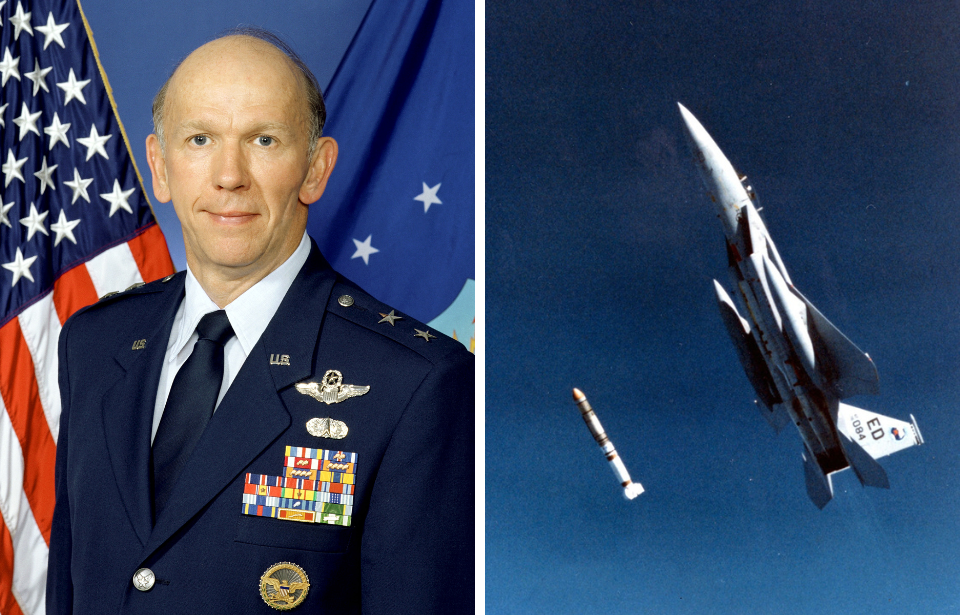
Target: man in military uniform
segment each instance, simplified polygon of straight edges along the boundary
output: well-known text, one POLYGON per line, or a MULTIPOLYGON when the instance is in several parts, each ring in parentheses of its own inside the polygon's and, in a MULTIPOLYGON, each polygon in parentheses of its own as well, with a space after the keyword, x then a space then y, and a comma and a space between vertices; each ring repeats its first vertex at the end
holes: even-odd
POLYGON ((305 231, 309 204, 320 198, 337 157, 337 142, 320 134, 325 113, 316 80, 291 51, 268 34, 229 35, 202 46, 184 60, 158 94, 154 105, 155 133, 146 140, 154 192, 160 202, 172 201, 183 228, 188 271, 101 300, 68 320, 60 337, 61 424, 56 469, 57 501, 50 544, 47 602, 50 613, 253 613, 292 608, 311 613, 463 613, 473 609, 473 357, 460 344, 381 304, 332 270, 305 231))

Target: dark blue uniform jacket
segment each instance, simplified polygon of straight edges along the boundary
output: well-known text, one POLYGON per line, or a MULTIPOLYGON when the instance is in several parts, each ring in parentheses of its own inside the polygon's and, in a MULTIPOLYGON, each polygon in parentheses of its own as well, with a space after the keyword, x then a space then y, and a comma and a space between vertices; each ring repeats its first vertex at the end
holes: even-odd
POLYGON ((160 517, 153 522, 150 488, 150 435, 159 375, 174 317, 183 296, 185 273, 104 299, 74 315, 63 328, 59 344, 62 411, 56 470, 56 505, 50 547, 47 601, 48 613, 214 614, 273 613, 260 596, 260 578, 274 563, 291 562, 303 569, 311 582, 306 599, 294 613, 465 613, 474 610, 474 360, 461 344, 439 334, 427 341, 414 332, 428 327, 410 318, 378 324, 389 309, 331 270, 314 243, 309 258, 210 421, 160 517), (282 475, 286 445, 357 453, 352 526, 297 522, 241 514, 245 474, 282 475), (371 387, 366 394, 328 405, 295 390, 294 384, 305 381, 319 382, 327 370, 340 370, 343 383, 371 387), (350 432, 341 440, 311 436, 305 425, 311 418, 329 418, 344 422, 350 432), (133 573, 146 566, 158 579, 151 591, 139 592, 132 584, 133 573))

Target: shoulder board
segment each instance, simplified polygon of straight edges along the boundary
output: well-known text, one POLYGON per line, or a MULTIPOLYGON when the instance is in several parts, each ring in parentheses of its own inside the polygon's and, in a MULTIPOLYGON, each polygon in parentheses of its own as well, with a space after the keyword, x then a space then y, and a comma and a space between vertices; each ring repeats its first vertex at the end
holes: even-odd
POLYGON ((413 350, 426 358, 434 360, 446 355, 458 348, 466 352, 466 348, 459 342, 441 333, 430 328, 425 324, 378 301, 354 285, 338 282, 334 286, 328 306, 328 311, 395 341, 413 350))
POLYGON ((109 292, 100 297, 95 305, 99 305, 112 302, 114 300, 124 297, 137 295, 145 293, 156 292, 162 290, 161 284, 165 284, 169 282, 179 275, 184 274, 184 272, 179 272, 148 283, 138 282, 131 285, 122 291, 115 291, 109 292))

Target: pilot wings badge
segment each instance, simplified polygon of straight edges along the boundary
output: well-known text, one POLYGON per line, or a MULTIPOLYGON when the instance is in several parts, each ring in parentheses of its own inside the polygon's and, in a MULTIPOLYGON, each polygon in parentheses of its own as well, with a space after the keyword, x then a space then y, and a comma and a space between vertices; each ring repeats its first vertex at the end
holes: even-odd
POLYGON ((301 393, 312 397, 319 401, 329 404, 338 403, 352 397, 364 395, 370 390, 370 386, 361 386, 342 383, 342 374, 337 370, 327 370, 320 383, 314 382, 297 383, 295 387, 301 393))

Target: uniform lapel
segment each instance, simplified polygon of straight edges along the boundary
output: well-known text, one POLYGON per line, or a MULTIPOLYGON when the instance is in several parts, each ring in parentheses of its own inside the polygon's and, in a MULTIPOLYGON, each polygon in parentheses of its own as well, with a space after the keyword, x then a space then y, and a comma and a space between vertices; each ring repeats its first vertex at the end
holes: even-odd
POLYGON ((150 440, 156 395, 162 363, 169 337, 173 320, 183 292, 183 276, 177 276, 169 284, 159 287, 164 294, 153 312, 141 315, 137 322, 143 323, 140 329, 133 331, 129 343, 124 339, 115 360, 124 374, 105 394, 102 401, 102 415, 108 452, 122 500, 140 541, 145 544, 151 532, 150 440), (145 340, 145 346, 135 342, 145 340))
MULTIPOLYGON (((327 302, 333 286, 335 275, 314 244, 309 258, 287 293, 276 314, 244 363, 213 416, 185 467, 141 556, 144 560, 219 494, 259 455, 290 427, 290 417, 277 391, 313 374, 312 361, 327 302), (289 355, 289 365, 271 365, 271 354, 289 355)), ((235 494, 237 515, 241 512, 242 491, 235 494)))

